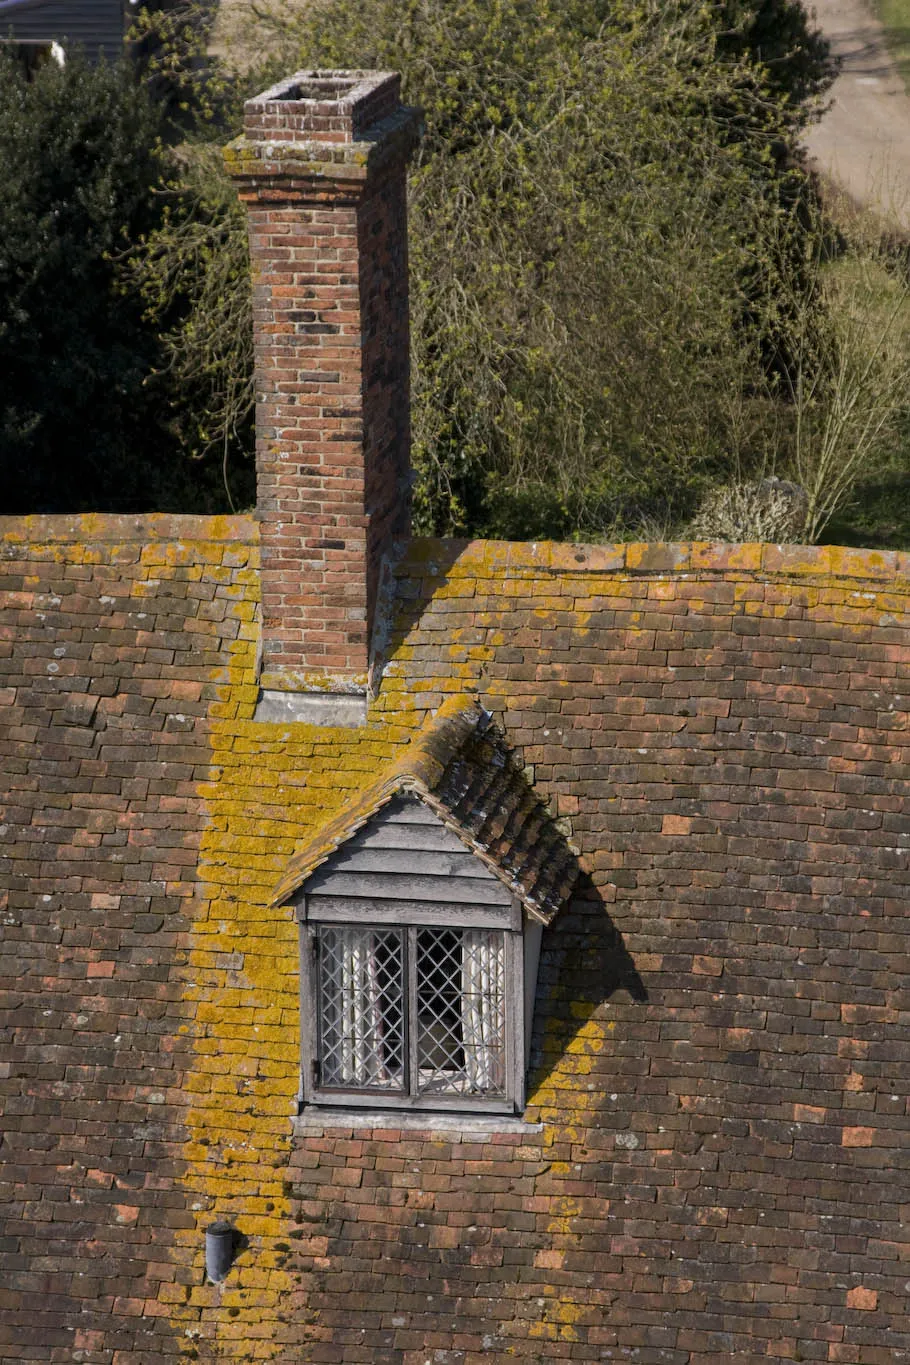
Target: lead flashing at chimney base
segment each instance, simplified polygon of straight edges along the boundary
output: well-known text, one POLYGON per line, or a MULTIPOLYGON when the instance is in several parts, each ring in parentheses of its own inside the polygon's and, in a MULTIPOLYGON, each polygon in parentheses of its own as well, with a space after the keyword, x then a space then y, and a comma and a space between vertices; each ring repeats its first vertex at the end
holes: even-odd
POLYGON ((330 724, 362 723, 365 718, 370 652, 382 563, 410 530, 409 346, 405 182, 406 163, 419 135, 419 113, 401 106, 399 76, 380 72, 303 70, 246 104, 243 136, 225 150, 226 164, 247 207, 254 280, 254 329, 257 399, 257 514, 261 527, 263 620, 260 718, 301 719, 330 724))

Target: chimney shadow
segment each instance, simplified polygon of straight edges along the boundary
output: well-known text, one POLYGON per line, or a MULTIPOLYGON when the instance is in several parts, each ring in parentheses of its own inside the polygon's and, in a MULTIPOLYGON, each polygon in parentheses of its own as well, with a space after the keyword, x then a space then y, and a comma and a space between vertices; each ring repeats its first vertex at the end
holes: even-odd
POLYGON ((374 678, 381 679, 383 667, 392 661, 414 627, 418 625, 434 595, 446 582, 453 567, 473 541, 469 539, 432 539, 414 538, 405 545, 393 568, 385 574, 381 587, 375 615, 371 648, 371 673, 374 678))
POLYGON ((528 1083, 529 1096, 546 1083, 562 1061, 572 1042, 603 1004, 616 1000, 624 1005, 647 1003, 648 992, 609 910, 603 895, 587 874, 582 874, 570 901, 544 933, 537 984, 528 1083))

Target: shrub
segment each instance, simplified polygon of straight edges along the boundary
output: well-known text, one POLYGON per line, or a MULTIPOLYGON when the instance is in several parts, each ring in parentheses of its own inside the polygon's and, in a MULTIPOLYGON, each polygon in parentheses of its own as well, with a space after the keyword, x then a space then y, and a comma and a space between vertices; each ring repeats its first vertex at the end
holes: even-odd
POLYGON ((700 508, 688 531, 692 539, 702 541, 749 542, 794 542, 800 539, 804 531, 808 501, 805 491, 795 484, 772 477, 748 483, 735 482, 712 491, 700 508))
MULTIPOLYGON (((264 85, 275 70, 309 66, 401 68, 406 98, 424 107, 428 135, 411 177, 413 411, 417 525, 421 530, 516 535, 618 535, 647 519, 673 522, 689 515, 705 486, 756 459, 768 405, 758 400, 772 337, 768 229, 803 190, 802 177, 782 164, 797 112, 770 97, 764 76, 744 61, 720 59, 721 28, 709 7, 570 0, 315 0, 311 6, 269 10, 249 51, 270 45, 272 67, 246 78, 264 85)), ((242 221, 210 211, 222 194, 211 180, 204 197, 189 195, 150 245, 144 266, 146 295, 173 308, 178 278, 188 310, 167 335, 175 372, 209 387, 198 437, 217 443, 246 426, 241 408, 252 391, 227 376, 248 373, 247 343, 208 348, 208 337, 230 338, 226 320, 249 316, 227 293, 244 291, 242 221), (199 236, 217 240, 234 265, 219 292, 191 280, 199 236)))

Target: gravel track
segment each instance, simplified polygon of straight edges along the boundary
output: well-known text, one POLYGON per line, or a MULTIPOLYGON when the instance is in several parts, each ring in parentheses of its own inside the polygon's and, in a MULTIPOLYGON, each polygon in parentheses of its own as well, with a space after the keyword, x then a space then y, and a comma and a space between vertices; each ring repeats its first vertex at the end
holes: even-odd
POLYGON ((882 27, 864 0, 817 0, 813 8, 816 21, 841 62, 841 71, 830 93, 831 106, 819 124, 809 130, 804 140, 818 171, 841 187, 858 205, 875 210, 894 227, 910 230, 910 99, 886 47, 882 27))

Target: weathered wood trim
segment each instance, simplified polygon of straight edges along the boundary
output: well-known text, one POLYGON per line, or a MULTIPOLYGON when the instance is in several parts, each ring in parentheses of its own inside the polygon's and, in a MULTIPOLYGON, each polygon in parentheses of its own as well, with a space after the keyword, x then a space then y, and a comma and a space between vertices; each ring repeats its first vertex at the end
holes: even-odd
POLYGON ((472 858, 473 853, 455 833, 441 822, 434 825, 422 824, 382 823, 378 816, 373 823, 352 837, 348 843, 342 846, 345 850, 374 848, 386 850, 429 851, 442 853, 461 854, 472 858))
POLYGON ((406 993, 407 1005, 405 1022, 407 1067, 406 1081, 409 1104, 415 1107, 419 1097, 415 1094, 418 1074, 418 1012, 419 1008, 417 984, 417 926, 410 926, 406 933, 406 993))
POLYGON ((530 1048, 536 1000, 536 993, 542 937, 544 932, 543 925, 538 921, 528 917, 523 926, 522 945, 522 968, 524 997, 522 1011, 524 1034, 524 1050, 522 1076, 524 1080, 530 1061, 530 1048))
POLYGON ((478 1097, 451 1095, 431 1096, 407 1096, 400 1093, 384 1093, 365 1089, 361 1090, 314 1091, 309 1103, 328 1109, 336 1106, 345 1109, 357 1108, 374 1109, 378 1108, 416 1113, 424 1112, 479 1113, 514 1115, 520 1111, 511 1097, 478 1097))
MULTIPOLYGON (((316 975, 313 970, 312 951, 312 935, 302 927, 299 936, 300 988, 300 1094, 302 1103, 306 1103, 311 1097, 314 1087, 313 1064, 318 1055, 318 1014, 316 998, 316 975)), ((297 909, 298 918, 306 916, 306 898, 302 897, 297 909)))
POLYGON ((440 816, 416 796, 395 798, 386 805, 380 813, 389 824, 401 823, 405 824, 438 825, 446 827, 440 816))
POLYGON ((326 1107, 321 1104, 307 1106, 293 1122, 293 1132, 300 1136, 322 1136, 325 1132, 340 1128, 350 1128, 368 1130, 389 1125, 390 1117, 394 1117, 394 1127, 412 1131, 427 1131, 448 1134, 451 1141, 476 1142, 479 1137, 499 1133, 517 1134, 535 1138, 544 1131, 545 1124, 528 1122, 510 1111, 414 1111, 397 1110, 393 1116, 368 1105, 363 1107, 339 1106, 326 1107))
POLYGON ((404 873, 400 875, 386 874, 331 872, 326 873, 320 870, 307 883, 307 896, 313 897, 319 894, 352 897, 452 903, 497 904, 509 905, 511 900, 510 892, 498 880, 465 877, 449 878, 404 873))
MULTIPOLYGON (((415 876, 472 878, 476 880, 495 882, 494 875, 463 847, 457 851, 437 851, 417 850, 412 847, 388 850, 376 848, 355 848, 349 844, 335 855, 329 865, 330 869, 322 879, 323 885, 333 877, 341 874, 350 875, 358 873, 393 876, 397 878, 410 878, 415 876)), ((318 873, 310 882, 310 889, 319 884, 318 873)))
POLYGON ((314 922, 335 923, 390 925, 412 924, 440 928, 481 928, 516 929, 514 905, 491 905, 481 906, 464 903, 438 903, 434 901, 404 901, 313 895, 307 899, 306 918, 314 922))
POLYGON ((423 920, 402 914, 402 902, 386 903, 384 917, 377 918, 377 903, 356 902, 372 909, 372 914, 352 914, 349 901, 334 902, 327 896, 325 905, 318 904, 320 898, 300 897, 296 906, 300 927, 301 1037, 301 1080, 299 1109, 316 1104, 321 1108, 360 1108, 420 1112, 481 1113, 507 1115, 522 1112, 524 1105, 525 1057, 524 918, 520 897, 513 896, 509 907, 460 907, 465 916, 456 922, 457 906, 417 905, 433 917, 423 920), (506 1095, 493 1097, 450 1094, 428 1095, 415 1093, 418 1070, 416 940, 421 925, 443 928, 493 928, 503 932, 505 959, 506 1095), (404 1020, 404 1041, 407 1092, 360 1088, 323 1088, 313 1076, 313 1062, 322 1052, 317 996, 318 970, 313 961, 312 948, 320 922, 394 925, 402 930, 403 966, 403 991, 407 1001, 404 1020))
POLYGON ((522 928, 522 906, 519 897, 513 897, 512 911, 518 922, 518 927, 505 935, 506 975, 505 987, 506 997, 506 1089, 518 1112, 524 1109, 525 1063, 525 1042, 524 948, 522 928))

